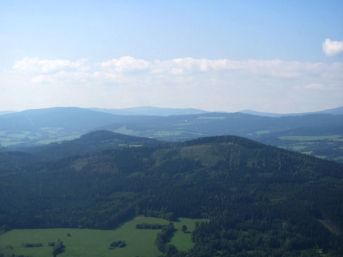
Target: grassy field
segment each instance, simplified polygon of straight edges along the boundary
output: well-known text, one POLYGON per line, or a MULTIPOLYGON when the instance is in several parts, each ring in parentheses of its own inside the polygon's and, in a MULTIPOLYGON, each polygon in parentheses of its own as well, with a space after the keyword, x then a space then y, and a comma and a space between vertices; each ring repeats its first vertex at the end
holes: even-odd
POLYGON ((182 251, 186 251, 192 248, 193 244, 192 239, 192 233, 194 230, 197 222, 201 222, 205 220, 197 220, 185 218, 181 218, 178 222, 174 223, 174 225, 177 230, 174 235, 170 243, 176 246, 178 250, 182 251), (187 226, 187 233, 182 232, 182 228, 183 224, 187 226))
POLYGON ((0 146, 6 147, 23 144, 46 144, 63 141, 75 139, 79 137, 82 133, 80 132, 66 133, 62 131, 55 128, 42 128, 41 130, 33 132, 29 131, 14 132, 4 131, 0 131, 0 146))
MULTIPOLYGON (((0 253, 22 255, 36 257, 47 257, 52 256, 52 248, 48 246, 48 242, 55 241, 59 239, 63 241, 66 247, 66 252, 57 256, 62 257, 110 257, 133 257, 137 256, 146 257, 154 257, 160 254, 154 243, 159 230, 136 229, 136 224, 143 223, 151 223, 168 224, 167 220, 156 218, 140 216, 114 230, 75 229, 62 228, 52 229, 23 229, 13 230, 1 235, 0 236, 0 253), (128 245, 124 248, 108 250, 110 243, 118 240, 125 240, 128 245), (21 245, 24 243, 42 243, 43 247, 26 248, 21 245)), ((171 242, 180 250, 189 250, 192 246, 191 233, 195 227, 195 223, 202 220, 187 219, 183 218, 174 223, 177 230, 171 242), (182 225, 186 225, 188 229, 189 233, 185 233, 181 231, 182 225)))
POLYGON ((304 154, 312 155, 320 158, 332 160, 339 162, 343 161, 343 135, 336 135, 314 136, 297 136, 282 136, 278 138, 280 140, 279 146, 287 149, 300 152, 304 154))

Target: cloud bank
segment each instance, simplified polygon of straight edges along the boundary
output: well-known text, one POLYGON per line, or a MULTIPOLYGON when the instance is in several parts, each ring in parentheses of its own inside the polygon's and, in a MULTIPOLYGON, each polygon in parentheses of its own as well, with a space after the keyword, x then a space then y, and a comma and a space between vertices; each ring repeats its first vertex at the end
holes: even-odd
POLYGON ((11 68, 0 73, 0 109, 10 109, 68 105, 76 106, 123 107, 143 105, 149 105, 183 107, 193 107, 216 110, 236 111, 240 109, 255 109, 267 111, 289 112, 314 110, 343 104, 343 63, 339 62, 332 63, 273 60, 245 60, 190 58, 179 58, 164 60, 147 60, 129 56, 125 56, 96 62, 85 59, 70 60, 66 59, 56 59, 24 58, 15 62, 11 68))
POLYGON ((325 39, 325 40, 322 47, 324 52, 327 56, 332 56, 337 55, 343 52, 343 41, 336 41, 329 39, 325 39))
POLYGON ((274 78, 289 79, 307 76, 326 76, 337 71, 342 69, 342 63, 337 63, 329 64, 317 62, 305 62, 274 60, 245 60, 241 61, 226 59, 207 59, 181 58, 166 60, 156 60, 150 61, 129 56, 124 56, 117 58, 93 63, 85 59, 76 60, 27 58, 18 61, 13 65, 12 70, 16 72, 30 74, 33 82, 56 82, 71 79, 75 79, 82 83, 86 80, 106 81, 121 82, 123 78, 130 80, 138 77, 171 76, 191 76, 195 77, 201 74, 217 74, 219 78, 221 73, 232 74, 243 73, 249 76, 262 76, 274 78))

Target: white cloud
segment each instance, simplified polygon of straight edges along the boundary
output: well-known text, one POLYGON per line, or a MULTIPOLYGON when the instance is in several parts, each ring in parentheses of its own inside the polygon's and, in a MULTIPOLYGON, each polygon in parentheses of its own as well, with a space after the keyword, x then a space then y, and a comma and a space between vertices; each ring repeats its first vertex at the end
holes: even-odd
POLYGON ((95 62, 84 60, 25 58, 16 62, 10 71, 0 73, 0 109, 12 109, 18 106, 25 108, 58 105, 114 107, 122 107, 142 105, 173 106, 185 107, 189 106, 207 109, 220 110, 235 110, 251 108, 268 111, 281 111, 289 112, 314 110, 343 104, 343 62, 332 63, 273 60, 249 60, 180 58, 164 60, 148 60, 125 56, 117 58, 95 62))
POLYGON ((323 50, 326 55, 331 56, 339 54, 343 52, 343 41, 336 41, 329 39, 325 39, 322 46, 323 50))
POLYGON ((89 69, 88 65, 87 64, 87 60, 84 59, 73 61, 65 59, 50 59, 30 58, 26 57, 21 60, 17 61, 14 65, 12 69, 25 72, 41 72, 43 73, 54 72, 62 70, 70 70, 74 69, 81 70, 85 70, 89 69))
POLYGON ((130 56, 125 56, 115 59, 108 60, 100 63, 101 68, 112 69, 117 72, 122 72, 135 71, 146 70, 149 66, 149 62, 145 60, 141 59, 137 59, 130 56))
POLYGON ((142 59, 137 59, 130 56, 125 56, 96 63, 92 63, 84 59, 73 60, 61 59, 51 59, 25 58, 16 62, 13 66, 13 71, 21 73, 31 74, 33 82, 53 81, 54 79, 65 80, 105 80, 121 81, 134 79, 138 77, 171 76, 191 76, 195 77, 201 74, 215 74, 220 77, 220 73, 245 74, 248 76, 269 77, 288 79, 293 79, 309 76, 330 76, 333 72, 335 77, 338 71, 342 71, 342 63, 334 63, 330 64, 317 62, 308 62, 284 61, 276 59, 270 60, 243 60, 219 59, 211 59, 181 58, 166 60, 155 60, 151 61, 142 59))

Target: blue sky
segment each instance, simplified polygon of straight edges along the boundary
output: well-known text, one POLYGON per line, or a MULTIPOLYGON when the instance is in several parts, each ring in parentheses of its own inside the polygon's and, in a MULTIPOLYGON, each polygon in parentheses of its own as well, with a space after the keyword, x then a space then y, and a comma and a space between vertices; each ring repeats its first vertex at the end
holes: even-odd
POLYGON ((218 58, 274 58, 304 60, 315 60, 326 59, 319 47, 325 38, 341 38, 343 34, 343 1, 317 1, 319 0, 287 1, 240 1, 128 1, 64 1, 0 1, 1 47, 6 50, 2 54, 7 60, 24 54, 32 56, 74 58, 87 56, 95 59, 115 56, 130 55, 146 59, 156 58, 195 57, 218 58))
MULTIPOLYGON (((343 1, 324 0, 282 1, 251 0, 239 1, 184 1, 133 1, 127 0, 119 1, 62 1, 5 1, 0 1, 0 72, 0 81, 12 102, 7 101, 0 108, 4 109, 40 107, 49 106, 48 102, 38 99, 18 100, 23 89, 19 88, 20 76, 22 81, 42 74, 30 75, 25 71, 21 76, 18 71, 14 77, 12 67, 25 58, 35 58, 36 62, 28 62, 31 66, 44 63, 60 60, 69 61, 87 60, 87 68, 95 72, 100 72, 95 68, 100 63, 126 56, 149 62, 162 61, 191 57, 195 60, 228 60, 245 62, 249 60, 263 61, 280 60, 289 64, 293 62, 328 64, 330 89, 333 98, 318 99, 317 95, 304 95, 303 106, 293 107, 294 99, 291 95, 288 109, 287 102, 275 109, 281 112, 314 110, 343 104, 337 97, 342 95, 341 79, 338 74, 341 68, 332 64, 342 64, 343 58, 341 52, 329 56, 322 51, 322 44, 326 38, 339 42, 343 41, 343 1), (18 90, 12 89, 18 85, 18 90)), ((141 98, 128 90, 115 92, 108 81, 98 84, 98 91, 108 90, 113 98, 123 96, 130 100, 111 105, 109 101, 97 101, 89 96, 67 101, 58 92, 58 88, 44 81, 46 87, 52 86, 57 94, 53 101, 51 95, 45 97, 44 93, 39 91, 40 98, 47 98, 56 105, 104 105, 101 107, 124 107, 135 105, 164 105, 182 107, 187 105, 186 99, 173 101, 164 95, 159 96, 166 101, 156 101, 158 95, 148 95, 145 91, 141 98)), ((265 91, 260 104, 253 102, 249 103, 249 99, 239 99, 242 104, 226 104, 223 98, 217 109, 232 110, 250 108, 265 110, 275 105, 272 101, 278 93, 271 88, 265 91), (265 93, 271 97, 265 99, 265 93)), ((294 84, 281 78, 271 77, 267 82, 265 75, 258 74, 257 82, 263 85, 276 84, 293 86, 301 84, 318 89, 327 82, 322 78, 318 81, 302 81, 301 75, 294 79, 294 84)), ((193 81, 205 77, 209 80, 208 90, 216 89, 212 79, 218 80, 223 84, 212 101, 221 97, 222 92, 231 93, 236 89, 229 86, 224 90, 225 78, 223 74, 193 74, 191 78, 185 78, 193 81)), ((214 102, 203 103, 194 100, 187 103, 193 107, 216 109, 214 102)), ((232 74, 231 84, 241 84, 248 83, 242 74, 232 74)), ((143 78, 151 81, 151 91, 158 91, 155 74, 143 78)), ((68 88, 71 99, 81 88, 76 85, 74 91, 68 88)), ((116 81, 112 83, 118 89, 120 82, 116 81)), ((124 76, 138 77, 136 73, 124 76)), ((96 92, 95 82, 91 92, 96 92)), ((41 85, 36 85, 35 90, 40 90, 41 85)), ((196 82, 191 89, 196 90, 196 82)), ((249 81, 255 81, 250 75, 249 81)), ((134 80, 129 82, 134 86, 134 80)), ((301 103, 300 98, 296 103, 301 103)))

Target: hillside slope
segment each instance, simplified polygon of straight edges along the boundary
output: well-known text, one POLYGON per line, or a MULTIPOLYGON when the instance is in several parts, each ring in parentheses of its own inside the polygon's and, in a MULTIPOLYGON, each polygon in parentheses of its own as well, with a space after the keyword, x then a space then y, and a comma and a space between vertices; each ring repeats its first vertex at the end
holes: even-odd
POLYGON ((18 149, 24 147, 74 139, 88 132, 101 129, 134 136, 154 138, 165 141, 183 141, 199 137, 225 135, 229 134, 246 137, 262 142, 329 159, 343 162, 343 115, 317 114, 283 117, 264 117, 240 113, 204 113, 188 115, 157 116, 131 115, 118 115, 85 109, 75 108, 52 108, 50 109, 33 110, 3 115, 0 116, 0 148, 18 149))
MULTIPOLYGON (((83 227, 112 228, 138 214, 143 214, 167 218, 172 220, 179 217, 209 218, 211 222, 198 227, 194 234, 195 246, 188 256, 217 256, 220 252, 226 256, 298 256, 302 254, 309 254, 319 248, 335 256, 340 256, 342 242, 341 233, 343 226, 343 165, 327 161, 261 144, 247 139, 233 136, 220 136, 172 144, 117 148, 26 166, 21 172, 8 173, 0 178, 0 223, 9 227, 83 227), (336 233, 324 224, 334 224, 336 233)), ((87 135, 79 140, 87 141, 87 135)), ((40 152, 35 154, 39 158, 40 152)))
POLYGON ((82 155, 113 149, 122 148, 131 148, 146 147, 153 146, 162 145, 163 143, 153 139, 133 136, 129 136, 108 131, 95 131, 84 135, 79 138, 73 140, 54 143, 46 145, 22 149, 22 150, 35 156, 39 156, 39 160, 53 160, 60 159, 73 156, 82 155))

